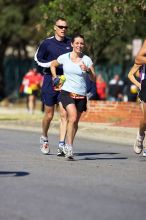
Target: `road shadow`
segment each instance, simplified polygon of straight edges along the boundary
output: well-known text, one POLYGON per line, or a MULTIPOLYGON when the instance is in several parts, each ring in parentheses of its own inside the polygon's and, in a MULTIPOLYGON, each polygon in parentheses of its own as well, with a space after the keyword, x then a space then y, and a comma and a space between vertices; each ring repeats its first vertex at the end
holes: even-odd
POLYGON ((102 152, 98 153, 96 152, 92 152, 86 153, 88 152, 84 153, 85 152, 81 153, 75 153, 75 156, 80 157, 84 157, 79 159, 80 160, 125 160, 129 158, 127 157, 123 157, 122 155, 122 158, 119 154, 121 153, 111 152, 102 152))
POLYGON ((146 162, 146 157, 142 156, 139 156, 139 162, 146 162))
POLYGON ((31 174, 29 172, 19 171, 0 171, 0 177, 20 177, 25 176, 31 174))
POLYGON ((42 157, 46 156, 47 157, 48 156, 52 156, 57 154, 51 153, 45 154, 41 153, 41 156, 44 156, 42 157))

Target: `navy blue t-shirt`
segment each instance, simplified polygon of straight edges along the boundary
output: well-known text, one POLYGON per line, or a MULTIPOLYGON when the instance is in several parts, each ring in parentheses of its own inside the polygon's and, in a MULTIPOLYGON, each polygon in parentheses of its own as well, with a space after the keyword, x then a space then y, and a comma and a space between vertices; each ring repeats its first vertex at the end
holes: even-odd
MULTIPOLYGON (((44 72, 46 74, 51 74, 49 66, 50 66, 49 62, 50 62, 55 59, 56 59, 61 55, 65 53, 73 51, 72 50, 71 44, 71 40, 69 37, 65 37, 63 41, 58 41, 55 36, 48 38, 43 41, 38 48, 38 49, 35 55, 35 60, 39 66, 43 67, 44 69, 43 73, 44 72)), ((57 67, 57 75, 62 75, 63 73, 63 71, 62 66, 58 66, 60 67, 57 67)))

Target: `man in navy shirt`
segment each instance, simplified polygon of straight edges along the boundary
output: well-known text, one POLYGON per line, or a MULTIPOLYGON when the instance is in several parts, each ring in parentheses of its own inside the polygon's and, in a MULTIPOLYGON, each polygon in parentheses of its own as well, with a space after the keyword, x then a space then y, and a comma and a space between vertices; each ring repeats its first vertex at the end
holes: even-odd
MULTIPOLYGON (((44 116, 42 122, 42 134, 40 138, 40 142, 41 146, 40 148, 43 154, 49 154, 50 150, 48 142, 48 132, 52 118, 53 118, 54 112, 55 104, 59 103, 60 113, 61 122, 60 123, 60 138, 59 145, 57 151, 57 155, 59 156, 63 155, 63 148, 65 143, 65 139, 67 122, 67 114, 60 101, 59 98, 60 91, 58 91, 54 90, 54 87, 51 74, 50 67, 51 61, 58 58, 58 56, 59 56, 65 53, 72 51, 71 45, 70 38, 66 37, 66 32, 68 27, 67 22, 64 18, 58 18, 55 23, 54 28, 55 33, 54 36, 48 38, 43 41, 40 45, 37 50, 34 58, 38 65, 44 68, 44 79, 41 91, 42 99, 42 101, 44 105, 44 116)), ((61 65, 57 69, 57 75, 63 75, 63 70, 61 65)))

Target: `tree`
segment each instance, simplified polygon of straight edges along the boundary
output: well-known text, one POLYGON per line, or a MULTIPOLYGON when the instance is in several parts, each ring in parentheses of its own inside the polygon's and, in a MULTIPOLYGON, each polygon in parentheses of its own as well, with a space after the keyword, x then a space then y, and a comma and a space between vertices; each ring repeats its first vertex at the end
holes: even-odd
POLYGON ((35 45, 38 40, 39 39, 40 39, 41 32, 39 32, 36 36, 36 25, 40 18, 41 13, 40 8, 40 3, 43 3, 43 1, 35 0, 12 0, 14 1, 8 0, 0 0, 0 6, 1 10, 0 17, 0 61, 1 59, 0 66, 0 99, 4 98, 5 96, 4 72, 3 65, 6 49, 12 45, 13 49, 17 50, 19 58, 21 58, 21 52, 23 49, 25 56, 26 57, 27 57, 27 53, 26 46, 29 45, 35 45))
POLYGON ((27 57, 27 51, 26 46, 31 45, 36 46, 40 40, 45 37, 47 31, 50 36, 53 32, 54 19, 55 21, 58 16, 64 17, 68 20, 69 26, 69 34, 71 37, 74 32, 81 32, 85 36, 87 44, 87 51, 93 59, 95 64, 102 62, 109 62, 114 63, 119 62, 123 63, 127 52, 126 45, 130 43, 134 37, 145 38, 146 14, 146 0, 92 0, 88 1, 84 0, 30 0, 0 0, 0 6, 1 10, 0 17, 0 91, 0 99, 4 98, 5 96, 4 74, 3 63, 6 51, 10 46, 18 52, 19 59, 21 59, 21 52, 23 51, 24 56, 27 57))
MULTIPOLYGON (((80 32, 85 35, 86 40, 87 44, 87 50, 92 57, 95 63, 101 62, 101 59, 107 60, 109 56, 113 56, 113 50, 111 50, 110 46, 114 47, 114 39, 117 43, 117 39, 122 42, 124 42, 124 50, 126 50, 126 44, 130 42, 134 37, 138 37, 145 38, 145 33, 144 28, 146 24, 146 18, 145 20, 146 12, 146 1, 144 0, 106 0, 92 0, 88 1, 84 0, 76 0, 72 1, 68 0, 55 0, 51 1, 48 1, 48 5, 44 4, 42 8, 44 12, 44 24, 48 30, 48 34, 51 34, 52 27, 53 23, 57 16, 65 17, 69 23, 69 34, 71 35, 76 32, 80 32), (110 50, 112 53, 108 54, 110 50)), ((114 48, 117 49, 117 45, 122 46, 123 43, 121 45, 116 43, 116 47, 114 48)), ((116 58, 114 62, 117 62, 116 58)))

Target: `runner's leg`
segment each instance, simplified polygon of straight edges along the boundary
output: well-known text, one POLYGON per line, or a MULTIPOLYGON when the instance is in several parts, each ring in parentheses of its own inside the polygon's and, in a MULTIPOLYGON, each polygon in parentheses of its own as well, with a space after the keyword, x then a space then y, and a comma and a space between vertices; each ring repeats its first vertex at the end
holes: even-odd
POLYGON ((68 104, 66 108, 68 117, 67 130, 66 137, 67 141, 67 145, 68 144, 72 146, 73 145, 73 141, 76 128, 77 128, 76 124, 77 118, 77 110, 75 104, 68 104))
POLYGON ((144 136, 146 128, 146 103, 142 102, 141 104, 142 114, 143 112, 143 117, 140 122, 140 126, 139 131, 140 136, 144 136))
POLYGON ((65 142, 66 131, 67 127, 67 112, 63 107, 61 102, 59 102, 60 117, 60 142, 65 142))
POLYGON ((42 129, 43 133, 42 133, 44 137, 48 137, 48 132, 50 125, 52 118, 53 120, 54 112, 54 106, 46 106, 45 104, 44 111, 44 116, 42 122, 42 129))
POLYGON ((136 140, 134 144, 134 151, 136 154, 140 154, 142 152, 143 148, 143 142, 145 137, 146 123, 146 103, 142 102, 141 103, 142 112, 143 116, 142 119, 140 121, 139 131, 138 131, 136 140))
POLYGON ((82 113, 81 112, 77 112, 77 119, 75 123, 73 137, 73 141, 74 139, 78 129, 78 123, 80 119, 82 113))

